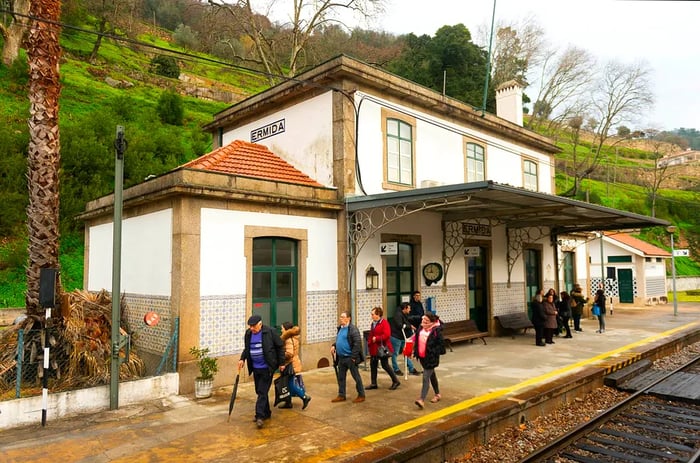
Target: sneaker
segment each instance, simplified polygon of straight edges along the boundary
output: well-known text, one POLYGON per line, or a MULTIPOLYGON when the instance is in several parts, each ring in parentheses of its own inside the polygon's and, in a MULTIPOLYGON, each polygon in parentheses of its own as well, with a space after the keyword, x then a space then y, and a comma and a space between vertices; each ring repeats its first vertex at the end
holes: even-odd
POLYGON ((421 373, 414 369, 415 370, 410 371, 410 375, 416 376, 420 376, 421 374, 421 373))
POLYGON ((395 369, 394 372, 395 374, 401 376, 399 375, 403 375, 403 372, 399 369, 395 369))
POLYGON ((365 396, 359 396, 353 400, 353 403, 360 403, 365 401, 365 396))
POLYGON ((264 424, 262 419, 257 419, 256 421, 256 425, 258 429, 261 429, 263 427, 263 423, 264 424))
POLYGON ((311 397, 307 395, 302 399, 303 401, 303 403, 302 410, 306 409, 311 399, 311 397))
POLYGON ((342 396, 337 396, 337 397, 331 400, 331 402, 335 403, 340 402, 346 401, 346 398, 342 396))

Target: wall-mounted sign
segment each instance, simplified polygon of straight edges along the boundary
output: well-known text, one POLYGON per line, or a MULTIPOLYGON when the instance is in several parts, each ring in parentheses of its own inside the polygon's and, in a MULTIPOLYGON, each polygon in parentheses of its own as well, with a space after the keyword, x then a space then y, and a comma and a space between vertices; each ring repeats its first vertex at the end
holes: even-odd
POLYGON ((486 225, 469 223, 462 223, 463 227, 463 234, 471 236, 491 236, 491 229, 490 225, 486 225))
POLYGON ((285 119, 282 119, 266 125, 262 127, 251 130, 251 142, 255 143, 260 140, 285 132, 285 128, 286 124, 285 119))
POLYGON ((470 247, 465 247, 464 252, 464 256, 467 257, 479 257, 481 248, 477 246, 474 246, 470 247))
POLYGON ((689 250, 687 249, 675 249, 673 252, 673 256, 676 257, 689 257, 689 250))
POLYGON ((398 243, 396 242, 384 242, 380 244, 380 255, 398 255, 398 243))

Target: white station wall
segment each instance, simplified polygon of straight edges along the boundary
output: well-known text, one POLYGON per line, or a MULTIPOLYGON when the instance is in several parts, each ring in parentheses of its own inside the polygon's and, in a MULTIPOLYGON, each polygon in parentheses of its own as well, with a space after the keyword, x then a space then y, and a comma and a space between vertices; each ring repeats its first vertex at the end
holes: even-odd
POLYGON ((201 212, 201 229, 200 292, 201 296, 245 294, 247 262, 244 253, 244 226, 259 226, 306 230, 308 239, 308 252, 306 281, 308 291, 337 290, 337 231, 336 220, 326 219, 203 208, 201 212))
POLYGON ((265 146, 275 154, 318 182, 326 186, 334 186, 333 179, 332 126, 333 119, 332 108, 332 92, 325 93, 290 107, 282 109, 252 123, 241 126, 223 134, 223 146, 237 140, 252 141, 251 133, 255 130, 278 121, 284 121, 285 130, 269 137, 254 142, 265 146))
MULTIPOLYGON (((538 191, 552 194, 552 185, 553 167, 549 156, 468 128, 458 126, 447 121, 423 114, 406 107, 391 103, 392 107, 416 120, 414 139, 416 187, 457 184, 466 182, 464 151, 463 144, 468 140, 474 140, 486 146, 486 180, 518 187, 523 187, 523 158, 535 161, 538 166, 538 191)), ((382 120, 382 106, 371 100, 363 100, 359 117, 358 155, 363 186, 368 194, 383 193, 384 167, 382 120)), ((363 98, 359 91, 356 97, 359 102, 363 98)))
MULTIPOLYGON (((144 294, 166 296, 171 296, 172 240, 172 209, 167 209, 153 213, 122 220, 121 286, 121 293, 144 294)), ((88 291, 112 290, 113 222, 90 227, 89 236, 88 291)))

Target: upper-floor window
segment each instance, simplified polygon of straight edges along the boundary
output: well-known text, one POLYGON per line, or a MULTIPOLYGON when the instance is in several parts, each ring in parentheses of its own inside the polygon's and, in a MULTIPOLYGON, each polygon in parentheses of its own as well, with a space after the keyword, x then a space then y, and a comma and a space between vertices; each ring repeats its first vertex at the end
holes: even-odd
POLYGON ((483 181, 485 177, 484 146, 475 143, 467 142, 466 145, 466 182, 472 182, 483 181))
POLYGON ((530 190, 534 191, 538 191, 538 178, 537 165, 534 161, 528 160, 524 160, 523 165, 523 183, 524 188, 530 190))
POLYGON ((411 186, 414 182, 413 163, 413 127, 409 124, 401 120, 393 118, 386 118, 386 173, 388 182, 398 184, 411 186))

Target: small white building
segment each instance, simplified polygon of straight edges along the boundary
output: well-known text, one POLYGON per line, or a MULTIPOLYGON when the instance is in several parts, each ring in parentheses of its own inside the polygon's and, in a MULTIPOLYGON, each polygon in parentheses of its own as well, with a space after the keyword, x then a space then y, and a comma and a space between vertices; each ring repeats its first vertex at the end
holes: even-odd
MULTIPOLYGON (((418 289, 445 322, 473 319, 481 329, 497 336, 496 315, 528 311, 528 302, 539 288, 568 288, 575 282, 588 285, 588 256, 582 231, 627 229, 668 224, 661 220, 554 196, 554 155, 559 149, 547 138, 522 127, 522 89, 512 81, 497 90, 498 117, 346 56, 341 56, 219 112, 205 128, 213 134, 214 150, 201 158, 124 191, 122 288, 130 309, 129 318, 137 325, 147 311, 157 309, 164 320, 157 329, 142 333, 137 342, 141 351, 161 352, 178 319, 181 388, 188 393, 195 370, 188 352, 191 346, 209 347, 225 371, 232 371, 242 348, 246 318, 256 312, 272 327, 289 320, 301 327, 304 368, 327 365, 340 311, 348 310, 361 330, 369 329, 371 307, 383 306, 388 317, 418 289)), ((111 288, 112 195, 89 203, 83 217, 86 223, 86 289, 111 288)), ((218 384, 230 383, 232 375, 218 375, 218 384)))
POLYGON ((666 282, 666 259, 672 258, 669 252, 623 232, 604 232, 602 238, 602 246, 600 235, 589 243, 591 286, 591 294, 601 286, 601 275, 604 280, 606 296, 613 298, 615 302, 641 305, 657 304, 661 302, 667 302, 666 282))

